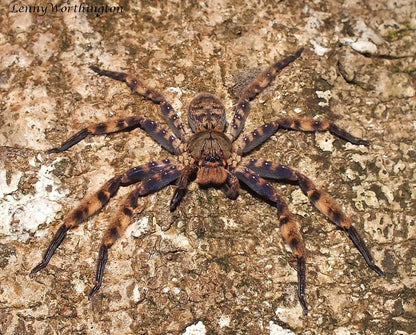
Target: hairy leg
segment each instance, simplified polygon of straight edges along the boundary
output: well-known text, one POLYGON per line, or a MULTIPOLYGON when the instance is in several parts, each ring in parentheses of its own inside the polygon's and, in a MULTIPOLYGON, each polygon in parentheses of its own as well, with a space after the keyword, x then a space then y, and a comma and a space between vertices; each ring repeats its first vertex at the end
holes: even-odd
POLYGON ((31 270, 30 275, 31 277, 38 272, 47 266, 51 258, 66 236, 67 232, 71 229, 77 226, 105 206, 110 198, 116 194, 120 186, 121 176, 116 176, 108 181, 96 192, 84 198, 82 202, 73 210, 68 214, 63 223, 55 234, 40 263, 36 267, 31 270))
POLYGON ((306 132, 321 132, 328 131, 332 134, 340 138, 353 144, 369 146, 369 141, 355 137, 343 129, 328 121, 321 121, 309 118, 290 119, 286 118, 284 119, 280 119, 267 123, 245 135, 239 138, 235 143, 237 147, 237 154, 244 155, 257 147, 278 131, 279 129, 294 130, 306 132))
POLYGON ((156 104, 160 105, 161 110, 164 117, 167 123, 176 136, 182 140, 184 140, 186 134, 184 126, 178 115, 175 111, 173 107, 168 103, 162 94, 153 89, 149 87, 138 78, 132 76, 122 72, 118 72, 105 70, 101 69, 96 66, 90 66, 90 69, 102 76, 104 76, 120 81, 125 82, 133 91, 150 100, 156 104))
POLYGON ((287 118, 274 121, 274 123, 278 125, 279 128, 291 130, 298 130, 306 132, 328 131, 332 134, 353 144, 360 145, 369 146, 370 144, 367 140, 361 139, 354 136, 350 134, 341 128, 330 122, 326 121, 321 121, 309 118, 293 119, 287 118))
POLYGON ((266 70, 257 77, 244 89, 238 102, 235 113, 227 133, 230 134, 233 140, 237 138, 243 128, 250 109, 250 102, 273 81, 278 73, 292 62, 299 58, 303 51, 302 47, 294 53, 268 67, 266 70))
POLYGON ((379 275, 384 277, 384 272, 375 264, 372 256, 365 243, 351 222, 350 218, 346 215, 342 209, 329 194, 321 190, 317 189, 313 182, 306 176, 286 166, 264 160, 252 158, 243 161, 242 164, 257 173, 261 176, 272 179, 293 181, 297 183, 304 194, 308 197, 315 207, 329 219, 333 223, 347 232, 352 241, 364 258, 369 267, 379 275))
POLYGON ((105 267, 108 257, 108 250, 124 232, 127 227, 130 223, 130 219, 133 214, 134 210, 138 205, 138 199, 159 190, 174 181, 179 177, 181 172, 173 165, 165 167, 161 171, 142 181, 136 189, 129 194, 117 213, 106 230, 103 237, 97 262, 97 266, 95 284, 89 295, 89 299, 98 291, 102 284, 103 276, 105 267))
POLYGON ((304 298, 305 294, 306 280, 306 270, 305 255, 306 251, 302 236, 298 226, 290 214, 288 206, 284 199, 279 195, 269 183, 252 170, 246 167, 238 166, 233 172, 238 179, 245 184, 256 193, 272 203, 277 208, 280 228, 284 240, 290 247, 297 260, 298 288, 297 294, 305 316, 308 312, 307 304, 304 298))
POLYGON ((91 125, 81 130, 64 142, 62 143, 60 147, 53 148, 47 151, 48 154, 60 152, 64 151, 81 141, 89 135, 101 135, 131 130, 136 128, 140 128, 146 131, 154 140, 171 153, 176 154, 180 153, 179 144, 180 146, 181 141, 157 124, 157 122, 141 117, 129 117, 124 119, 112 120, 91 125))
POLYGON ((163 169, 169 167, 174 166, 169 160, 165 159, 166 160, 155 161, 144 164, 128 170, 123 174, 114 177, 109 180, 97 191, 85 197, 80 204, 67 215, 63 223, 58 229, 44 254, 41 262, 36 267, 31 270, 30 275, 31 277, 38 272, 47 266, 51 258, 66 236, 67 232, 71 229, 76 227, 103 208, 108 203, 109 199, 115 195, 120 187, 121 186, 125 186, 142 180, 158 173, 163 169))

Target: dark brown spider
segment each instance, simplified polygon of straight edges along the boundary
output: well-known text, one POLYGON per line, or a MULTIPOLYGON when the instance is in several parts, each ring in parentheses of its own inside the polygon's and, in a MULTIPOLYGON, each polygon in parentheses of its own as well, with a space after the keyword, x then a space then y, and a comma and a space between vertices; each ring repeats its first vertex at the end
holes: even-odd
POLYGON ((140 128, 144 130, 167 151, 178 157, 174 160, 163 159, 146 163, 130 169, 110 179, 96 192, 86 197, 73 211, 69 213, 53 238, 41 261, 31 272, 31 277, 46 266, 66 235, 68 230, 77 226, 105 206, 121 187, 140 182, 136 188, 128 195, 104 234, 99 252, 95 285, 89 295, 90 299, 101 287, 105 265, 108 257, 108 250, 123 233, 128 225, 139 198, 159 190, 175 181, 177 186, 170 203, 170 211, 175 210, 185 194, 189 183, 195 179, 200 185, 220 187, 228 198, 235 199, 238 195, 241 182, 277 208, 280 229, 285 242, 290 246, 297 261, 298 285, 297 295, 305 315, 308 311, 304 297, 305 293, 305 246, 299 229, 289 210, 287 203, 264 178, 268 179, 289 181, 297 184, 318 210, 337 226, 347 232, 350 238, 364 258, 370 268, 383 277, 383 271, 376 265, 365 243, 338 204, 325 192, 318 189, 308 177, 286 166, 262 159, 250 158, 242 158, 249 152, 260 145, 280 129, 304 131, 308 132, 327 131, 340 138, 354 144, 368 146, 370 142, 355 137, 332 123, 308 118, 295 119, 285 118, 266 123, 248 134, 239 137, 250 109, 250 101, 269 85, 279 72, 302 54, 303 48, 272 65, 259 75, 242 91, 231 124, 226 128, 225 108, 221 101, 211 93, 200 93, 191 101, 188 112, 188 120, 192 133, 187 130, 175 111, 162 95, 136 78, 125 73, 102 70, 95 66, 89 67, 97 74, 124 82, 135 92, 159 105, 170 130, 167 130, 154 121, 140 116, 136 116, 95 124, 83 129, 59 146, 46 152, 55 153, 65 151, 89 135, 99 135, 140 128))

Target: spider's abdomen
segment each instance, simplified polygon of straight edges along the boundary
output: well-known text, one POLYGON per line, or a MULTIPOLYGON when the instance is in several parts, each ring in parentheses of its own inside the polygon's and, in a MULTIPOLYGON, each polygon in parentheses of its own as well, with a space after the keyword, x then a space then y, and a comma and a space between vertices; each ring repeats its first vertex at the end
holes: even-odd
POLYGON ((193 132, 208 131, 206 130, 222 131, 224 130, 226 118, 225 117, 225 110, 224 106, 220 100, 215 96, 209 93, 200 93, 192 100, 189 106, 188 113, 188 121, 191 128, 193 132))
POLYGON ((188 148, 189 153, 195 161, 195 163, 199 168, 197 175, 197 182, 201 184, 220 184, 224 183, 227 177, 227 171, 224 169, 228 166, 226 160, 230 157, 232 145, 231 142, 224 133, 213 131, 204 131, 195 134, 190 141, 188 148))

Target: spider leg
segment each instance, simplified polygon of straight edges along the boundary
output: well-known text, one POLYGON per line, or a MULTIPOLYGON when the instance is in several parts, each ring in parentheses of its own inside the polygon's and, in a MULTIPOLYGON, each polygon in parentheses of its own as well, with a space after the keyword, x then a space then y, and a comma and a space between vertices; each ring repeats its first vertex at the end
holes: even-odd
POLYGON ((310 200, 317 209, 322 213, 332 222, 339 227, 347 232, 350 238, 361 254, 370 268, 381 276, 385 276, 384 272, 375 264, 373 258, 364 241, 353 226, 349 217, 345 214, 341 208, 329 194, 321 190, 317 189, 313 182, 306 176, 286 166, 271 162, 266 160, 262 160, 251 158, 245 166, 254 171, 263 177, 273 179, 294 181, 298 184, 302 191, 310 200))
POLYGON ((182 170, 180 175, 178 179, 177 187, 171 200, 170 205, 170 211, 173 212, 177 207, 181 201, 185 194, 188 186, 192 178, 194 177, 197 170, 197 166, 193 165, 188 165, 182 170))
POLYGON ((329 194, 316 188, 312 181, 303 174, 297 173, 299 186, 305 195, 307 195, 316 208, 322 212, 328 219, 346 231, 352 241, 364 258, 369 267, 379 275, 384 277, 385 275, 383 271, 375 264, 373 258, 364 241, 351 223, 351 221, 342 210, 340 206, 331 198, 329 194))
POLYGON ((140 183, 136 189, 129 194, 117 213, 106 230, 103 237, 97 262, 97 267, 96 271, 95 284, 88 297, 90 299, 98 291, 102 284, 103 276, 105 267, 108 257, 108 250, 123 233, 130 223, 130 219, 133 214, 133 210, 138 206, 138 199, 157 191, 177 179, 181 173, 176 166, 172 165, 165 167, 157 173, 147 178, 140 183))
POLYGON ((302 236, 298 226, 291 216, 288 206, 284 199, 279 195, 269 183, 248 167, 238 166, 232 171, 238 179, 245 184, 252 190, 259 195, 272 203, 277 208, 280 227, 281 232, 284 240, 290 247, 297 260, 298 289, 297 292, 298 298, 305 315, 309 312, 307 306, 304 296, 305 296, 306 278, 306 270, 305 255, 306 251, 302 236))
POLYGON ((369 146, 369 141, 355 137, 343 129, 327 121, 321 121, 310 118, 301 118, 299 119, 281 119, 266 123, 260 127, 241 137, 235 142, 238 154, 243 155, 257 147, 278 131, 279 128, 283 129, 303 131, 304 132, 319 132, 328 131, 334 135, 342 139, 357 145, 362 145, 369 146))
POLYGON ((89 135, 100 135, 130 130, 138 127, 146 131, 154 140, 171 153, 176 154, 180 152, 179 146, 181 141, 171 134, 165 129, 163 127, 159 126, 157 122, 141 117, 128 117, 128 118, 109 121, 91 125, 81 130, 64 142, 62 143, 60 147, 50 149, 45 153, 55 153, 65 151, 85 138, 89 135))
POLYGON ((121 179, 122 186, 126 186, 131 184, 137 182, 141 181, 157 173, 158 173, 164 169, 174 165, 169 159, 161 159, 163 160, 153 161, 149 162, 132 168, 123 173, 121 179))
POLYGON ((116 193, 120 186, 121 177, 117 176, 110 179, 96 192, 84 198, 84 199, 75 209, 70 212, 54 236, 40 263, 36 267, 31 270, 30 275, 31 277, 38 272, 47 266, 51 258, 66 236, 69 229, 76 227, 103 207, 104 207, 110 198, 116 193))
POLYGON ((243 91, 238 101, 233 119, 229 127, 228 132, 231 136, 234 141, 241 132, 250 109, 250 101, 252 100, 273 81, 278 73, 292 62, 299 58, 303 51, 302 47, 293 54, 290 55, 268 67, 268 68, 253 80, 243 91))
POLYGON ((248 134, 244 134, 244 136, 240 137, 234 144, 236 148, 237 154, 241 155, 245 154, 249 152, 261 144, 274 134, 275 134, 278 129, 278 125, 273 123, 269 122, 256 129, 252 131, 248 134))
POLYGON ((170 128, 179 139, 184 140, 186 135, 184 126, 178 115, 174 109, 166 100, 162 94, 153 89, 149 87, 139 79, 125 73, 119 72, 110 71, 101 69, 96 66, 90 66, 90 69, 97 73, 97 74, 101 76, 105 76, 116 80, 124 82, 135 92, 150 100, 156 104, 158 104, 165 119, 170 128))
POLYGON ((370 144, 367 140, 361 139, 354 136, 349 133, 343 129, 330 122, 317 120, 310 118, 306 118, 294 119, 286 118, 284 119, 280 119, 273 122, 276 126, 283 129, 304 131, 305 132, 315 132, 328 131, 332 134, 344 140, 356 145, 360 145, 369 146, 370 144))
POLYGON ((76 227, 101 209, 108 203, 109 199, 116 194, 120 186, 126 186, 138 181, 142 180, 161 171, 161 170, 174 165, 167 159, 163 160, 150 162, 133 168, 128 170, 123 174, 114 177, 109 180, 96 192, 85 197, 81 203, 66 216, 63 223, 58 229, 44 254, 41 262, 36 267, 31 270, 30 275, 32 277, 38 272, 47 266, 51 258, 66 236, 67 232, 71 229, 76 227))

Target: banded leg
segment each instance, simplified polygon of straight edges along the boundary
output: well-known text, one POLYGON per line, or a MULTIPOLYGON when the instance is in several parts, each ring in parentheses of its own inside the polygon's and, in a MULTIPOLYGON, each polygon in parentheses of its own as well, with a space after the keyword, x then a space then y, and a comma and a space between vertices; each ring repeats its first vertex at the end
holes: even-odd
POLYGON ((168 159, 161 159, 163 160, 152 161, 132 168, 123 173, 121 177, 121 182, 123 186, 126 186, 143 180, 150 177, 155 174, 160 172, 164 169, 175 165, 168 159))
POLYGON ((291 216, 288 206, 284 199, 279 195, 269 183, 252 170, 246 167, 238 166, 233 172, 237 178, 255 192, 272 203, 277 208, 280 230, 284 240, 290 247, 297 260, 298 288, 297 295, 305 316, 308 312, 307 305, 304 296, 305 296, 306 278, 306 268, 305 257, 306 251, 302 236, 298 226, 291 216))
POLYGON ((96 192, 84 198, 82 202, 73 210, 68 214, 63 223, 56 232, 41 261, 36 267, 31 270, 30 275, 32 277, 38 272, 47 266, 51 258, 66 236, 67 232, 71 229, 76 227, 100 210, 108 203, 109 199, 116 194, 120 186, 125 186, 144 179, 159 172, 164 168, 172 166, 172 163, 166 159, 165 160, 150 162, 133 168, 118 176, 114 177, 109 180, 96 192))
POLYGON ((384 277, 385 275, 383 271, 374 263, 374 260, 364 241, 351 223, 351 221, 342 210, 340 206, 332 199, 328 193, 317 189, 311 180, 304 175, 299 173, 296 173, 298 177, 298 183, 303 193, 309 198, 316 208, 322 212, 329 220, 346 231, 349 237, 364 258, 369 267, 380 276, 384 277))
POLYGON ((235 142, 237 147, 237 153, 241 155, 246 154, 261 144, 278 131, 278 129, 296 130, 306 132, 321 132, 328 131, 332 134, 340 138, 353 144, 369 146, 369 141, 355 137, 343 129, 328 121, 321 121, 310 118, 301 118, 299 119, 280 119, 265 124, 251 132, 241 137, 235 142))
POLYGON ((146 98, 159 105, 162 113, 167 123, 171 129, 174 133, 179 139, 184 140, 186 134, 184 126, 178 115, 173 108, 160 93, 153 89, 149 87, 139 79, 125 73, 119 72, 110 71, 101 69, 96 66, 90 66, 90 69, 97 73, 97 74, 101 76, 105 76, 116 80, 124 82, 135 92, 146 98))
POLYGON ((128 118, 116 120, 112 120, 92 125, 81 130, 77 133, 61 144, 61 147, 53 148, 47 151, 48 154, 53 153, 61 152, 66 150, 78 143, 89 135, 100 135, 132 130, 136 128, 140 128, 146 131, 154 140, 171 153, 176 154, 180 152, 179 147, 181 141, 160 126, 154 121, 141 117, 128 117, 128 118))
POLYGON ((379 275, 381 276, 385 276, 384 272, 375 264, 373 258, 364 241, 353 226, 349 217, 345 214, 341 208, 329 194, 316 188, 312 181, 304 175, 286 166, 268 161, 251 158, 247 162, 243 160, 243 164, 263 177, 273 179, 295 181, 299 186, 304 194, 308 197, 315 207, 329 219, 333 223, 347 232, 350 238, 358 250, 364 258, 369 267, 379 275))
POLYGON ((238 139, 234 144, 236 148, 237 154, 243 155, 249 152, 260 145, 270 137, 277 132, 278 128, 276 124, 269 122, 254 130, 247 134, 245 134, 238 139))
POLYGON ((119 188, 121 183, 121 176, 116 176, 108 181, 95 193, 88 196, 73 210, 69 214, 65 219, 63 223, 55 234, 43 257, 41 262, 31 270, 30 277, 32 277, 38 272, 47 266, 51 258, 66 236, 67 232, 71 229, 76 227, 105 206, 111 197, 115 195, 119 188))
POLYGON ((244 126, 245 121, 249 112, 250 106, 250 102, 274 80, 278 72, 300 57, 303 51, 302 47, 293 54, 286 57, 270 66, 250 83, 243 91, 239 99, 233 119, 229 127, 228 132, 234 141, 237 138, 244 126))
POLYGON ((157 173, 141 182, 141 184, 132 192, 128 195, 125 201, 106 230, 103 237, 97 262, 97 267, 95 280, 95 284, 89 295, 89 300, 98 291, 102 284, 103 276, 105 267, 108 257, 108 251, 111 247, 122 234, 130 223, 130 219, 133 214, 133 210, 138 206, 138 199, 157 191, 169 184, 178 178, 181 172, 173 165, 164 168, 157 173))
POLYGON ((287 118, 274 121, 273 123, 280 128, 284 129, 293 130, 297 130, 307 132, 315 132, 328 131, 332 134, 344 140, 356 145, 361 145, 368 146, 370 145, 369 141, 355 137, 343 129, 330 122, 326 121, 321 121, 310 118, 306 118, 294 119, 287 118))

